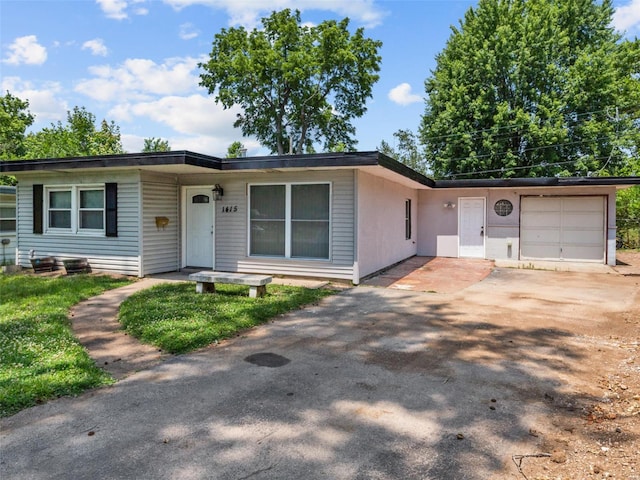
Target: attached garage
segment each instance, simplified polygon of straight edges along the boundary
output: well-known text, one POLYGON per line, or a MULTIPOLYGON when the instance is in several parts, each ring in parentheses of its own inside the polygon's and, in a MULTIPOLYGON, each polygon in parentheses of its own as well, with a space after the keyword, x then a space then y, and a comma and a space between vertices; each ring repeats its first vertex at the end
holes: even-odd
POLYGON ((546 260, 606 263, 606 226, 607 196, 522 196, 520 211, 520 259, 525 260, 546 260))

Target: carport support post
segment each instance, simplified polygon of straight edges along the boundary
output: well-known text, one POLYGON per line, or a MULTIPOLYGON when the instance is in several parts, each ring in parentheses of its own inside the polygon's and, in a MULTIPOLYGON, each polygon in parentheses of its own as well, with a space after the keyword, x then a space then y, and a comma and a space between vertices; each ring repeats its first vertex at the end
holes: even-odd
POLYGON ((215 284, 213 283, 197 282, 196 285, 196 293, 202 294, 203 293, 215 293, 215 284))

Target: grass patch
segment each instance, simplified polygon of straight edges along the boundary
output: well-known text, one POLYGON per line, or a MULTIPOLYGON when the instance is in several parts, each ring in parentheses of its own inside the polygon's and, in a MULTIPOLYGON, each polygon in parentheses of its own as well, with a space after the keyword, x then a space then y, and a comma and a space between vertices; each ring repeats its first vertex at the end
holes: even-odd
POLYGON ((110 289, 125 285, 132 281, 125 278, 113 278, 108 276, 82 275, 52 278, 23 275, 0 275, 0 416, 7 416, 46 400, 62 396, 79 394, 87 389, 114 382, 109 374, 98 368, 72 333, 70 321, 67 317, 68 311, 74 304, 110 289))
POLYGON ((154 345, 165 351, 173 353, 184 353, 232 336, 239 331, 262 323, 275 316, 314 302, 335 292, 325 289, 314 289, 277 285, 269 285, 267 294, 260 298, 251 298, 247 297, 248 287, 233 285, 216 284, 216 294, 196 294, 193 283, 181 283, 179 284, 164 284, 138 292, 130 297, 121 305, 119 319, 127 332, 144 342, 154 345))

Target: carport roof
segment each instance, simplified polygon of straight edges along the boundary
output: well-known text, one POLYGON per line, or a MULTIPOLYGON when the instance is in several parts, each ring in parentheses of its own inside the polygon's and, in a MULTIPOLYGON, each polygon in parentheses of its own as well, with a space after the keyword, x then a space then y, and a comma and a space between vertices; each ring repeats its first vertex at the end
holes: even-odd
POLYGON ((253 171, 266 171, 273 172, 299 169, 310 170, 323 170, 341 168, 359 168, 377 175, 391 177, 418 188, 448 189, 453 188, 502 188, 525 187, 624 186, 640 185, 640 177, 579 177, 559 178, 555 177, 494 179, 433 180, 378 151, 358 152, 341 152, 314 154, 263 156, 236 158, 222 158, 185 151, 171 151, 112 155, 9 161, 0 161, 0 172, 9 174, 23 172, 53 171, 62 172, 80 169, 135 169, 177 174, 224 172, 253 171))
POLYGON ((498 188, 531 187, 564 187, 587 186, 618 186, 622 187, 627 186, 640 185, 640 177, 634 176, 632 177, 549 177, 527 178, 491 179, 475 179, 453 180, 436 180, 434 188, 498 188))

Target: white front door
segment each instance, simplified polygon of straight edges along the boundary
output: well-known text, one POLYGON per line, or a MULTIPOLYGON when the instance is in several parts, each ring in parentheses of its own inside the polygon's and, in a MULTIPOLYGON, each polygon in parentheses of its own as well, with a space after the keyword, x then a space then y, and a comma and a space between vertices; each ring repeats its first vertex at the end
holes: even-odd
POLYGON ((213 261, 214 217, 214 204, 212 196, 212 192, 210 188, 186 188, 186 266, 191 267, 199 267, 214 268, 213 261))
POLYGON ((459 198, 459 257, 485 258, 485 198, 459 198))

